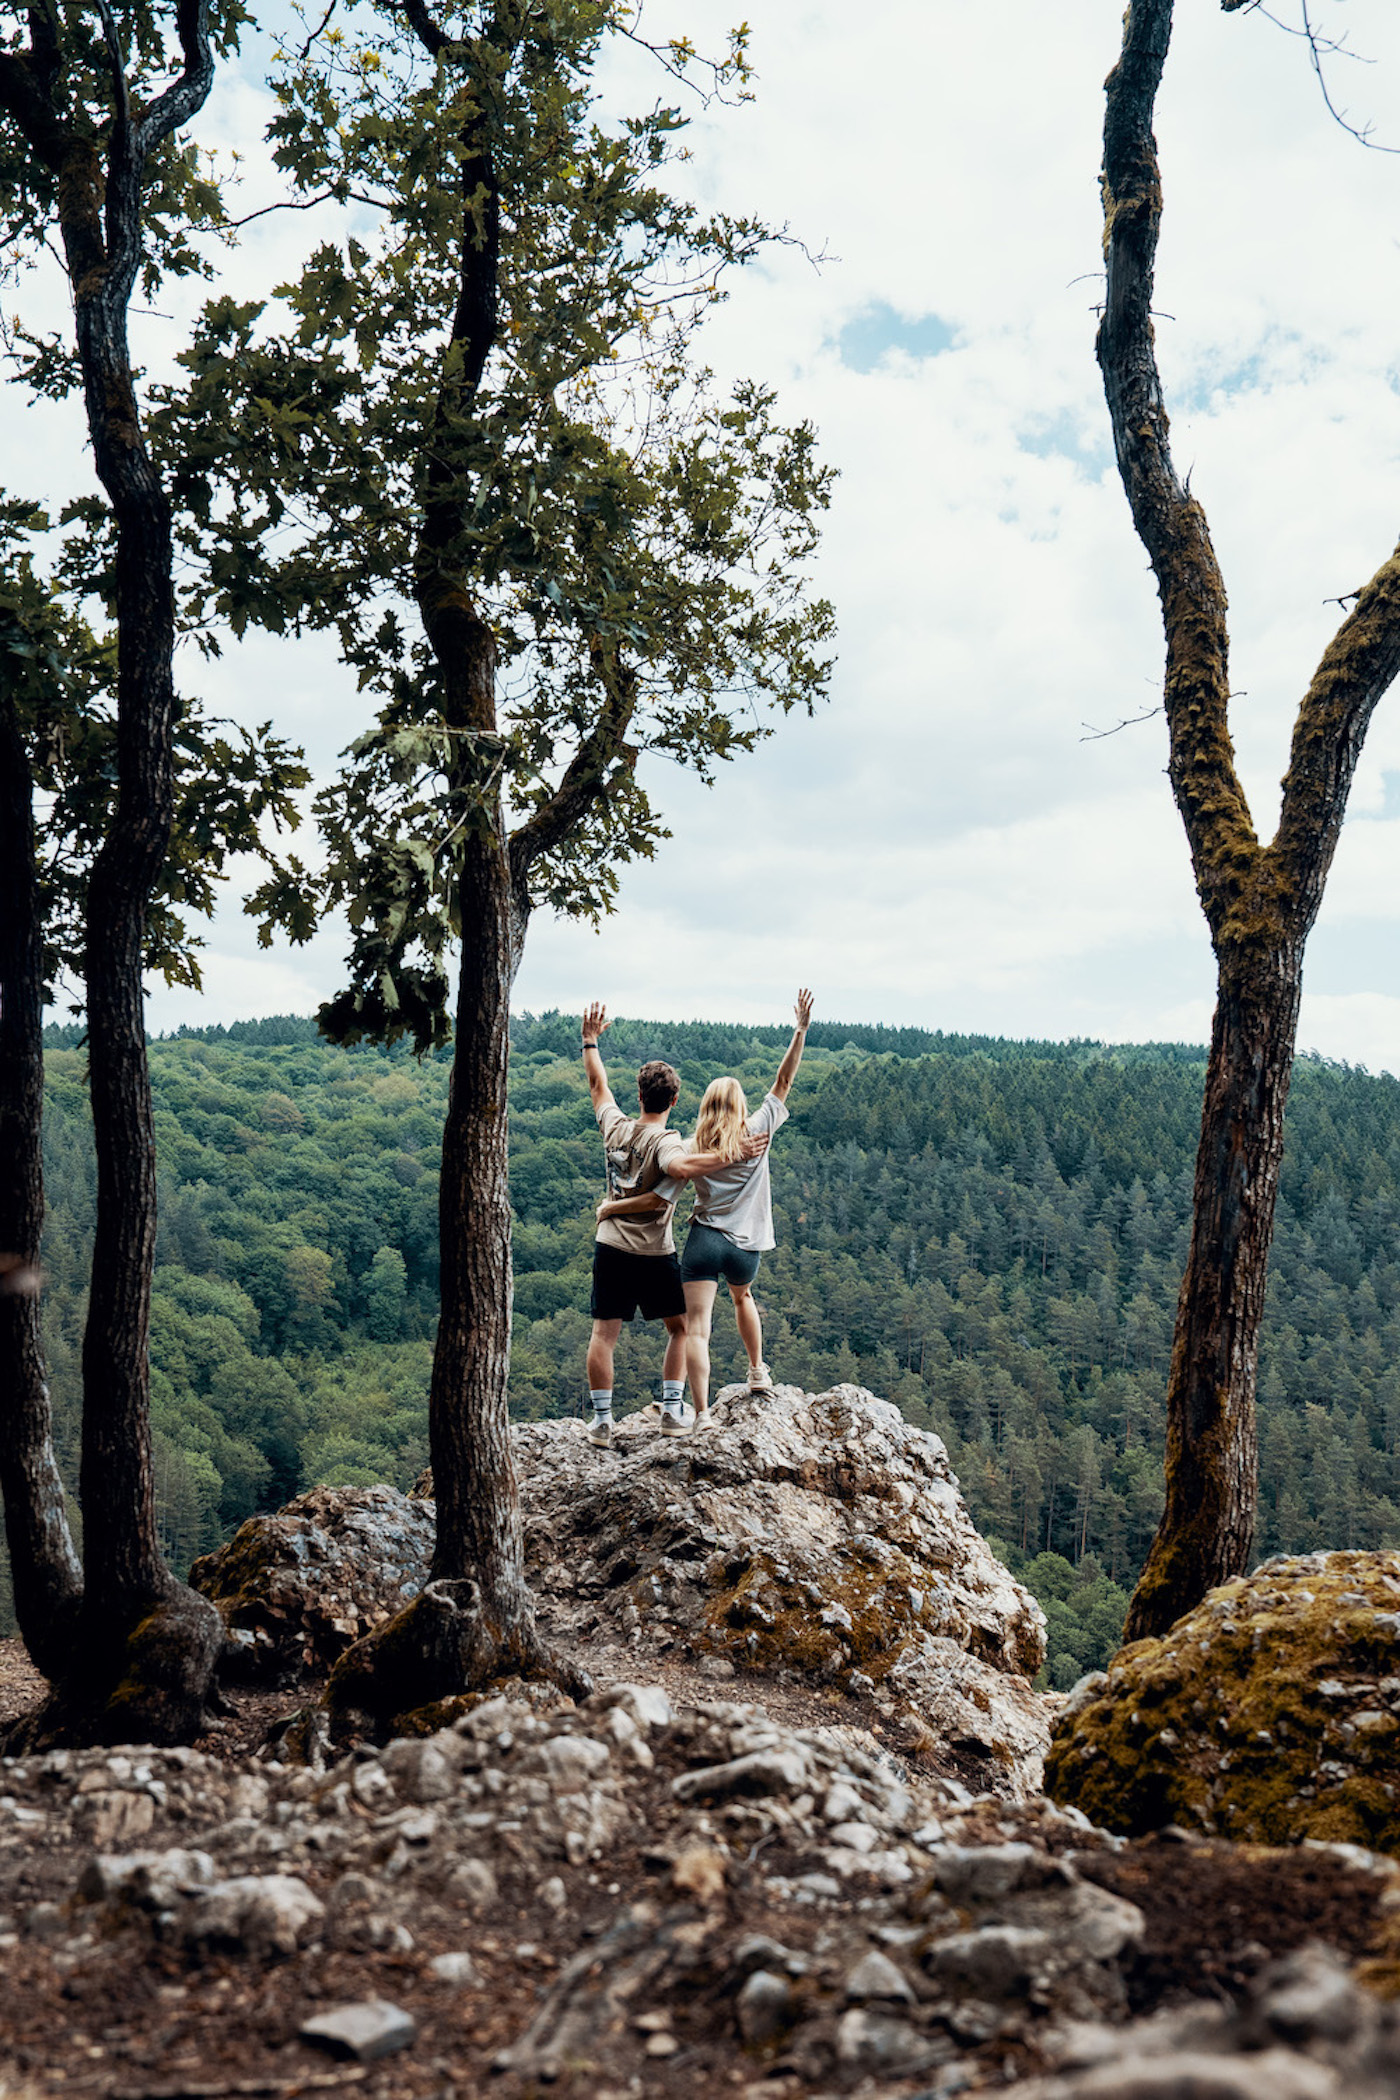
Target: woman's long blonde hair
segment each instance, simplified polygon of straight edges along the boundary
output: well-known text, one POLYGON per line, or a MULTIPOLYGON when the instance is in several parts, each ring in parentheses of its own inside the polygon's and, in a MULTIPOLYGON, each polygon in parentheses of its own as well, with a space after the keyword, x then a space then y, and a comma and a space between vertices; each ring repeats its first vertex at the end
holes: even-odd
POLYGON ((747 1103, 743 1088, 733 1077, 722 1077, 711 1082, 704 1095, 700 1106, 694 1140, 696 1150, 703 1153, 718 1152, 728 1163, 738 1159, 747 1121, 747 1103))

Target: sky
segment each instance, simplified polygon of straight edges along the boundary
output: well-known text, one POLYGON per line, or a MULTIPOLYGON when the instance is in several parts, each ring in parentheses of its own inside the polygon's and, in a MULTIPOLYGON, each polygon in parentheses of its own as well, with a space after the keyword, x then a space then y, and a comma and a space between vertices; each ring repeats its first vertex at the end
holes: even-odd
MULTIPOLYGON (((832 0, 751 0, 755 101, 694 114, 687 179, 706 204, 759 214, 806 245, 775 247, 740 277, 709 328, 704 355, 722 379, 751 375, 775 386, 786 419, 810 418, 838 479, 817 572, 840 622, 831 700, 813 719, 789 718, 707 790, 660 759, 646 775, 674 837, 624 878, 617 911, 600 932, 537 914, 515 992, 519 1009, 576 1011, 593 996, 634 1017, 782 1021, 799 983, 814 987, 818 1017, 1023 1037, 1203 1041, 1213 1005, 1213 964, 1167 779, 1157 595, 1116 477, 1093 346, 1101 264, 1098 174, 1103 79, 1118 52, 1121 0, 879 0, 857 12, 832 0)), ((1205 506, 1230 593, 1237 760, 1260 833, 1272 835, 1293 714, 1347 593, 1375 572, 1400 535, 1400 152, 1364 149, 1329 117, 1296 26, 1299 0, 1223 15, 1212 0, 1181 0, 1157 122, 1166 203, 1155 305, 1176 462, 1205 506)), ((1376 713, 1307 965, 1299 1046, 1400 1074, 1400 689, 1376 713)), ((215 708, 302 742, 319 780, 362 723, 362 705, 328 641, 254 638, 208 667, 186 649, 177 675, 215 708)), ((342 930, 328 925, 308 948, 261 951, 234 897, 209 929, 203 996, 151 987, 152 1029, 313 1008, 341 987, 342 930)), ((1332 99, 1383 146, 1400 148, 1400 13, 1391 0, 1314 0, 1313 19, 1357 54, 1329 61, 1332 99)), ((90 472, 60 411, 6 402, 3 480, 14 493, 65 496, 90 472)), ((245 210, 276 194, 259 145, 270 102, 252 60, 218 83, 200 134, 243 155, 245 210)), ((226 265, 230 290, 252 297, 291 272, 315 225, 286 212, 258 222, 226 265)), ((179 346, 190 303, 182 293, 134 323, 137 354, 158 374, 179 346)), ((735 11, 715 0, 658 1, 647 20, 714 47, 735 11)), ((635 58, 607 81, 610 95, 652 91, 635 58)))

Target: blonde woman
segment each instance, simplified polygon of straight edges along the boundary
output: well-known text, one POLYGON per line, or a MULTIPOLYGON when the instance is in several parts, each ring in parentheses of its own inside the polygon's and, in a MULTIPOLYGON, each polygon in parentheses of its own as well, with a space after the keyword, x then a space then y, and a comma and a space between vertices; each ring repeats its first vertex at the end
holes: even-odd
POLYGON ((668 1162, 668 1177, 652 1194, 600 1207, 599 1216, 675 1202, 680 1182, 691 1177, 691 1161, 718 1155, 727 1162, 697 1181, 695 1204, 680 1268, 686 1307, 686 1367, 698 1424, 707 1416, 710 1372, 709 1343, 715 1299, 721 1279, 728 1284, 739 1332, 749 1360, 748 1384, 751 1391, 770 1390, 773 1379, 763 1359, 762 1327, 752 1288, 763 1252, 775 1246, 767 1150, 751 1160, 741 1156, 745 1138, 771 1137, 788 1117, 786 1100, 801 1063, 813 1004, 812 993, 804 988, 797 995, 795 1031, 767 1096, 751 1117, 740 1082, 730 1077, 713 1080, 702 1099, 695 1135, 682 1158, 668 1162))

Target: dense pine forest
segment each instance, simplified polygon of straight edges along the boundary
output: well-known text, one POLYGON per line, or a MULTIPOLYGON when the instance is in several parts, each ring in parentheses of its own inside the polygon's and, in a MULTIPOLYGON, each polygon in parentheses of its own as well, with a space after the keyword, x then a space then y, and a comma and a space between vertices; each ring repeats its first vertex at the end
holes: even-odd
MULTIPOLYGON (((978 1523, 1042 1599, 1052 1624, 1049 1681, 1064 1686, 1110 1651, 1159 1510, 1165 1379, 1189 1207, 1204 1052, 1179 1047, 1034 1044, 830 1025, 816 1027, 772 1163, 779 1248, 766 1259, 758 1291, 775 1376, 816 1389, 844 1379, 866 1385, 945 1438, 978 1523)), ((151 1333, 156 1477, 165 1549, 181 1567, 243 1519, 315 1482, 407 1484, 425 1460, 427 1387, 436 1299, 436 1168, 448 1074, 446 1059, 326 1046, 306 1019, 279 1019, 186 1033, 151 1045, 161 1177, 161 1231, 151 1333)), ((1260 1373, 1261 1551, 1400 1543, 1400 1084, 1306 1059, 1297 1068, 1260 1373)), ((582 1396, 589 1265, 601 1164, 571 1020, 551 1015, 515 1023, 512 1088, 516 1293, 511 1405, 521 1419, 574 1413, 582 1396)), ((94 1180, 79 1031, 55 1027, 47 1040, 47 1333, 61 1463, 76 1479, 81 1324, 94 1180)), ((667 1055, 682 1074, 681 1126, 712 1076, 735 1070, 756 1100, 788 1040, 783 1029, 622 1023, 603 1039, 619 1100, 644 1057, 667 1055)), ((651 1397, 661 1360, 655 1331, 635 1327, 619 1349, 619 1406, 651 1397)), ((715 1323, 716 1380, 739 1373, 743 1355, 725 1308, 715 1323)))

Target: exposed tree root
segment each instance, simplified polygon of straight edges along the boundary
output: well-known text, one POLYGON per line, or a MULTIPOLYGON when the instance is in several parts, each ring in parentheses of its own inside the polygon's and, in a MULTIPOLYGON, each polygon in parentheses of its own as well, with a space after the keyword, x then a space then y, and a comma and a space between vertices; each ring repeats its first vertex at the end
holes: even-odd
POLYGON ((546 1643, 537 1630, 530 1608, 509 1628, 483 1609, 479 1586, 469 1579, 432 1580, 404 1610, 353 1645, 338 1661, 327 1684, 323 1702, 334 1735, 360 1731, 382 1739, 398 1717, 509 1677, 549 1681, 574 1698, 587 1697, 594 1685, 586 1671, 546 1643))
POLYGON ((11 1756, 54 1747, 81 1747, 121 1743, 174 1744, 193 1740, 207 1726, 213 1697, 212 1678, 225 1638, 223 1623, 213 1604, 185 1586, 173 1583, 168 1594, 152 1606, 123 1642, 81 1627, 70 1664, 44 1706, 17 1721, 0 1739, 0 1749, 11 1756))

